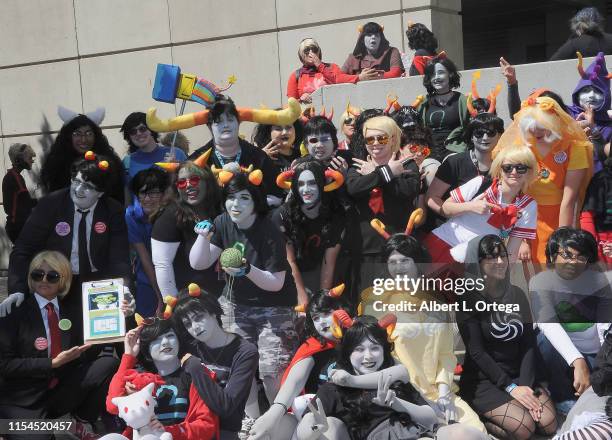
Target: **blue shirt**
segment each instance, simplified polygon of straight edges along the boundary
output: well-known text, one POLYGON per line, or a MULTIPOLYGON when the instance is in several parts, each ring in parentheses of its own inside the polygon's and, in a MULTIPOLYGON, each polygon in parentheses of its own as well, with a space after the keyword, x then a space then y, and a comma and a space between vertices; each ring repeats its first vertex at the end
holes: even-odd
MULTIPOLYGON (((170 152, 170 147, 157 145, 159 146, 151 152, 144 152, 140 150, 134 152, 124 158, 123 163, 127 175, 126 178, 126 184, 130 182, 133 177, 140 171, 152 167, 157 162, 163 162, 166 154, 170 152)), ((179 148, 175 146, 175 153, 176 161, 182 162, 186 160, 186 154, 179 148)))
MULTIPOLYGON (((128 233, 128 240, 130 244, 139 243, 143 243, 148 251, 149 255, 151 255, 151 238, 153 225, 145 221, 145 219, 139 204, 135 203, 126 209, 125 217, 128 233)), ((149 284, 149 280, 144 272, 139 258, 136 256, 136 275, 137 281, 149 284)))

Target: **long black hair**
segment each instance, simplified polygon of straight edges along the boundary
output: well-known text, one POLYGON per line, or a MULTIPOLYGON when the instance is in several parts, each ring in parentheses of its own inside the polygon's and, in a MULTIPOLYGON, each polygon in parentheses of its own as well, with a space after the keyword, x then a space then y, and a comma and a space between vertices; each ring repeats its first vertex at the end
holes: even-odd
POLYGON ((72 162, 84 156, 73 148, 72 137, 75 130, 85 126, 89 128, 94 134, 94 141, 90 148, 96 155, 106 156, 109 163, 109 195, 119 201, 123 203, 123 166, 119 158, 98 125, 81 113, 62 127, 43 162, 40 176, 42 185, 47 193, 70 186, 72 162))
POLYGON ((435 54, 438 46, 438 41, 432 32, 424 25, 420 23, 413 23, 406 31, 406 36, 408 40, 409 48, 415 51, 422 49, 426 50, 431 54, 435 54))
POLYGON ((311 157, 307 156, 298 160, 294 168, 294 174, 292 179, 291 190, 292 195, 289 200, 285 205, 289 214, 288 218, 289 228, 285 232, 288 241, 293 245, 295 254, 297 259, 302 259, 304 247, 307 239, 304 224, 310 220, 304 213, 301 208, 303 202, 298 189, 298 180, 300 175, 306 171, 312 171, 319 190, 320 203, 319 218, 323 219, 324 221, 320 234, 322 247, 326 247, 326 243, 333 238, 332 219, 338 216, 344 217, 344 211, 342 207, 334 193, 324 193, 324 187, 326 182, 325 177, 325 165, 311 157))
POLYGON ((359 35, 356 45, 353 51, 353 55, 357 58, 362 58, 368 54, 364 41, 365 36, 371 34, 375 34, 379 33, 381 36, 381 41, 377 52, 374 56, 376 57, 383 53, 386 49, 390 47, 390 43, 386 38, 384 34, 383 29, 378 23, 373 22, 369 22, 363 26, 363 30, 359 35))

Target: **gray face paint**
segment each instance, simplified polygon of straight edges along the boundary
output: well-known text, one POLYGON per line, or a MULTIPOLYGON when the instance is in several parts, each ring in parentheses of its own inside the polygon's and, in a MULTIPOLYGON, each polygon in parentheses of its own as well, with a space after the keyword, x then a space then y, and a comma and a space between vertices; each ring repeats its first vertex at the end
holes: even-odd
POLYGON ((331 135, 324 133, 315 133, 308 136, 306 140, 307 149, 310 155, 316 159, 324 161, 330 159, 334 152, 334 144, 331 135))
POLYGON ((604 102, 604 94, 602 93, 596 88, 592 86, 588 86, 581 88, 578 94, 579 106, 586 110, 588 106, 589 107, 595 110, 599 110, 603 106, 604 102))
MULTIPOLYGON (((496 146, 499 139, 501 135, 495 131, 495 135, 490 135, 484 129, 480 136, 472 135, 472 142, 476 151, 483 152, 487 152, 492 150, 496 146)), ((478 130, 473 131, 476 133, 478 130)))
POLYGON ((71 198, 74 204, 78 209, 87 210, 92 207, 97 200, 102 197, 104 193, 97 190, 94 185, 86 181, 81 172, 78 172, 76 176, 71 180, 70 193, 71 198))
POLYGON ((211 129, 215 144, 221 146, 230 146, 236 144, 239 138, 239 122, 234 115, 224 113, 220 115, 218 122, 212 122, 211 129))
POLYGON ((251 195, 247 190, 242 190, 228 195, 225 204, 226 210, 230 216, 231 220, 239 226, 250 223, 250 222, 255 214, 255 205, 251 195))
POLYGON ((297 183, 298 185, 298 192, 303 201, 304 205, 310 206, 316 204, 320 198, 319 189, 313 172, 309 170, 305 170, 299 175, 297 183))
POLYGON ((177 358, 179 351, 179 346, 178 339, 174 331, 171 330, 159 336, 150 344, 149 348, 150 356, 154 361, 163 362, 177 358))
POLYGON ((448 71, 444 65, 438 62, 434 67, 434 74, 431 81, 432 86, 437 94, 444 94, 450 91, 450 75, 448 71))
POLYGON ((380 46, 382 39, 380 33, 377 33, 373 34, 366 34, 364 37, 364 44, 369 53, 376 53, 378 50, 380 46))

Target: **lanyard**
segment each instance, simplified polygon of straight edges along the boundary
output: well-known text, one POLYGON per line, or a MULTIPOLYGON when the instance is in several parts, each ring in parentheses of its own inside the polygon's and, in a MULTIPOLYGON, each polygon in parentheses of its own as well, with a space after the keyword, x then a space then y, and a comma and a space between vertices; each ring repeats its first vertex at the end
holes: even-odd
MULTIPOLYGON (((222 155, 215 149, 214 153, 216 157, 220 163, 222 167, 226 164, 226 163, 222 155)), ((237 154, 234 160, 230 162, 229 160, 227 163, 235 162, 239 164, 239 163, 241 156, 242 150, 240 149, 237 154)))

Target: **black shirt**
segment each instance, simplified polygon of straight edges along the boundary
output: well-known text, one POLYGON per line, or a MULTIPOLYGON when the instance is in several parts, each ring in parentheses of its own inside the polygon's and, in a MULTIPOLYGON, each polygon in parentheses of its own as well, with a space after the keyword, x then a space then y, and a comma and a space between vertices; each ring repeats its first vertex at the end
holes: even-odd
POLYGON ((458 92, 451 92, 453 97, 443 106, 438 105, 435 96, 430 98, 428 102, 428 107, 424 115, 424 124, 432 130, 432 135, 434 146, 431 153, 431 157, 441 162, 451 152, 445 148, 445 142, 448 136, 453 130, 461 125, 459 109, 459 99, 461 94, 458 92))
POLYGON ((220 420, 220 426, 222 430, 236 432, 240 431, 246 403, 257 368, 259 357, 256 347, 251 343, 236 335, 233 340, 225 346, 213 349, 207 347, 202 343, 192 339, 188 351, 201 357, 191 356, 185 364, 185 369, 191 376, 194 385, 203 401, 220 420), (217 375, 214 380, 203 370, 202 364, 217 375))
MULTIPOLYGON (((284 284, 279 291, 272 292, 261 289, 245 276, 233 278, 232 301, 239 304, 259 307, 274 306, 282 306, 293 307, 297 301, 297 291, 287 259, 285 243, 282 233, 269 217, 262 215, 258 215, 253 225, 245 230, 240 230, 227 213, 223 213, 214 220, 215 230, 211 239, 212 244, 224 250, 232 247, 237 243, 242 243, 245 248, 244 258, 252 265, 263 271, 267 271, 271 273, 285 271, 284 284)), ((223 292, 227 294, 228 287, 227 283, 223 292)))
POLYGON ((180 243, 173 262, 174 275, 177 289, 180 290, 185 287, 190 283, 195 283, 205 288, 206 291, 218 297, 222 290, 224 283, 221 278, 215 265, 205 270, 196 270, 191 267, 189 261, 189 253, 197 237, 193 229, 195 224, 183 227, 179 226, 177 223, 176 213, 178 208, 173 204, 169 204, 164 210, 154 223, 151 238, 163 242, 180 243))
MULTIPOLYGON (((345 229, 345 218, 342 212, 334 212, 327 216, 319 215, 317 218, 311 219, 304 216, 304 220, 299 226, 301 235, 304 239, 300 250, 295 249, 298 267, 302 272, 314 270, 320 267, 327 249, 334 247, 341 242, 345 229), (323 229, 327 226, 326 233, 323 235, 323 229)), ((294 243, 292 237, 292 224, 290 217, 289 204, 285 203, 274 212, 272 219, 283 233, 288 243, 295 247, 301 243, 294 243)))
POLYGON ((600 35, 591 35, 586 33, 579 36, 568 39, 551 57, 551 61, 576 58, 576 52, 580 51, 583 57, 591 57, 595 56, 600 52, 604 52, 605 55, 612 54, 612 35, 607 33, 600 35))
POLYGON ((483 190, 477 194, 481 193, 493 183, 490 177, 485 171, 479 171, 478 167, 473 161, 469 151, 452 154, 446 157, 437 170, 435 177, 450 186, 441 198, 445 200, 449 197, 452 190, 466 183, 479 175, 485 175, 485 182, 483 182, 483 190))
POLYGON ((163 377, 165 384, 159 387, 156 392, 157 406, 155 409, 155 413, 162 424, 167 426, 177 424, 183 422, 187 415, 189 404, 189 394, 191 383, 191 377, 180 368, 174 372, 163 377))

